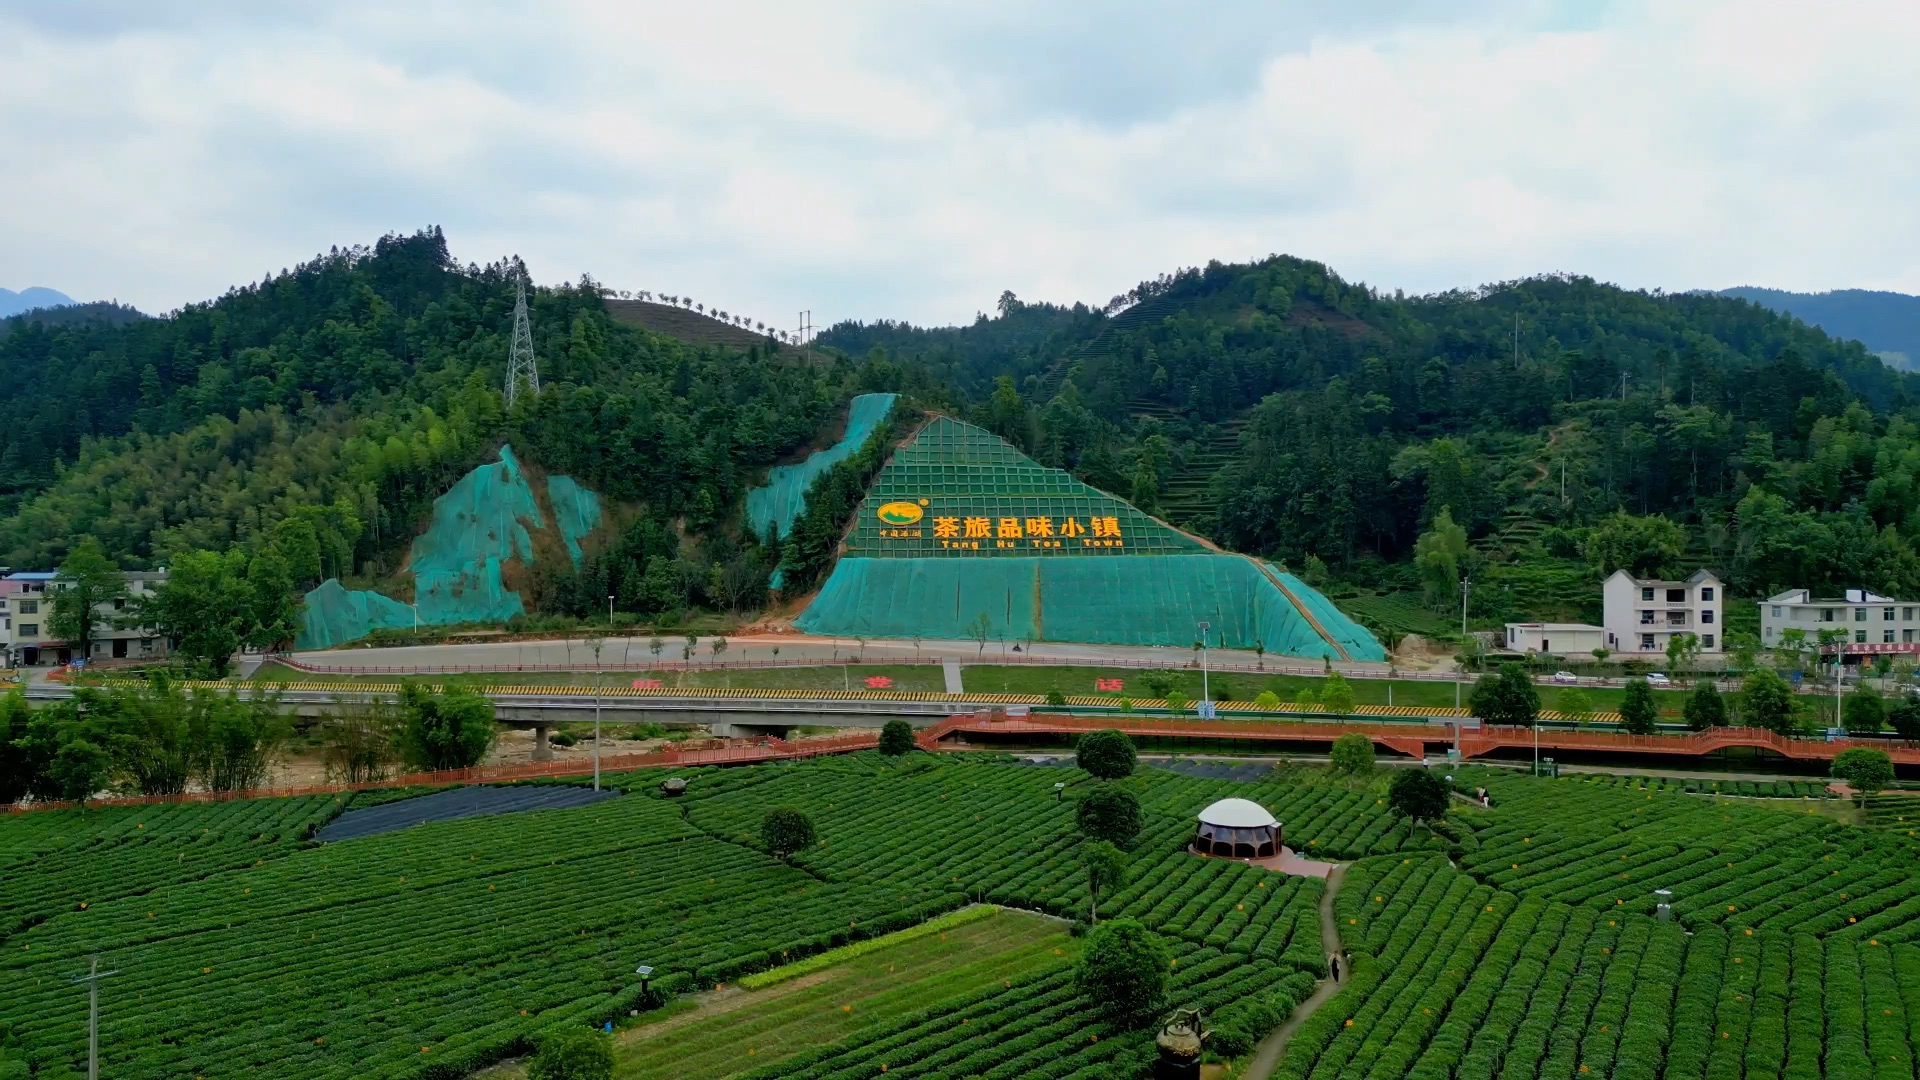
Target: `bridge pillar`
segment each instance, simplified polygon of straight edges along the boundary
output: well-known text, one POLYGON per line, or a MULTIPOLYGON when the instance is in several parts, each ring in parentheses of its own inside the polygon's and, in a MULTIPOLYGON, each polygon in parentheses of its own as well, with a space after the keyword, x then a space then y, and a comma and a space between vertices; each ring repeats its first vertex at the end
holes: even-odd
POLYGON ((534 744, 530 760, 537 762, 553 761, 553 752, 549 740, 549 728, 545 725, 535 725, 534 730, 534 744))

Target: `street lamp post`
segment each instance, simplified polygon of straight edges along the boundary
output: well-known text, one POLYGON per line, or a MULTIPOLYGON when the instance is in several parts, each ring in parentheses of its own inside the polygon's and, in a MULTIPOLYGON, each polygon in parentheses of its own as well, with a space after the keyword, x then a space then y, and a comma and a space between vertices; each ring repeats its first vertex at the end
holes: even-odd
POLYGON ((1203 680, 1203 705, 1210 706, 1211 702, 1208 667, 1207 663, 1208 635, 1210 628, 1210 621, 1201 621, 1197 623, 1200 634, 1200 655, 1203 680))
MULTIPOLYGON (((1463 655, 1466 647, 1468 611, 1468 596, 1470 580, 1470 574, 1462 578, 1462 605, 1461 632, 1463 655)), ((1457 673, 1455 681, 1456 695, 1455 709, 1461 708, 1461 681, 1459 676, 1464 673, 1457 673)))

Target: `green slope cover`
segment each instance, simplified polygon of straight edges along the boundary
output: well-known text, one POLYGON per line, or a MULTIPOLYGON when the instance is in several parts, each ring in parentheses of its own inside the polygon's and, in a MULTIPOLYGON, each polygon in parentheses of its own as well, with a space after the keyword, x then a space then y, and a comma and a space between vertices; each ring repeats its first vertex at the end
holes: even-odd
POLYGON ((945 416, 933 419, 883 467, 858 508, 841 561, 795 625, 819 635, 1049 641, 1187 647, 1200 638, 1199 622, 1208 622, 1207 639, 1216 646, 1263 649, 1282 655, 1384 660, 1380 644, 1312 589, 1247 557, 1219 552, 1057 469, 1045 468, 986 430, 945 416))
MULTIPOLYGON (((430 525, 412 544, 407 571, 413 577, 415 601, 411 606, 371 591, 350 591, 331 578, 306 594, 301 629, 294 644, 301 649, 324 649, 355 640, 379 629, 505 621, 527 611, 521 594, 506 583, 505 572, 510 564, 532 565, 537 561, 533 533, 548 528, 532 487, 511 447, 502 446, 497 462, 476 467, 434 502, 430 525)), ((576 570, 583 559, 580 540, 600 524, 600 498, 568 477, 552 476, 546 482, 554 529, 576 570)))

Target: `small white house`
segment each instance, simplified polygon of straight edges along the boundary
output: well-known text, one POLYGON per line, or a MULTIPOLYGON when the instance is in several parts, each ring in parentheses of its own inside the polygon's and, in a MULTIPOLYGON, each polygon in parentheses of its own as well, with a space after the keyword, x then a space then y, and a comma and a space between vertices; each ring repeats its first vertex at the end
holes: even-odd
POLYGON ((1605 628, 1588 624, 1531 622, 1505 624, 1505 651, 1565 657, 1589 656, 1597 649, 1606 647, 1607 632, 1605 628))
POLYGON ((1663 656, 1674 635, 1694 634, 1701 654, 1720 654, 1723 650, 1724 586, 1712 571, 1702 569, 1683 581, 1637 578, 1621 569, 1608 578, 1603 587, 1604 625, 1607 635, 1606 648, 1622 658, 1663 656))

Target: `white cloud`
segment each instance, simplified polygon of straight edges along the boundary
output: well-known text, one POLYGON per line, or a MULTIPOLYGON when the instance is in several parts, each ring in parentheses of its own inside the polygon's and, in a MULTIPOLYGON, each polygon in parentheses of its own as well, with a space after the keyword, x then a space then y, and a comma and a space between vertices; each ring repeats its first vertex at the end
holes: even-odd
POLYGON ((375 5, 350 1, 285 10, 158 3, 73 13, 0 3, 0 285, 41 284, 163 311, 338 245, 440 223, 464 260, 524 254, 537 276, 677 292, 784 325, 803 306, 820 322, 845 317, 965 321, 1008 287, 1028 298, 1096 301, 1175 266, 1285 252, 1324 260, 1349 277, 1420 292, 1563 269, 1646 287, 1920 288, 1920 105, 1907 64, 1920 50, 1920 9, 1911 2, 1628 3, 1600 11, 1536 0, 1474 8, 1412 2, 1364 19, 1337 5, 1295 18, 1258 3, 1197 20, 1188 6, 1140 1, 1093 18, 1034 18, 1014 3, 646 4, 585 0, 555 11, 502 4, 375 5))

